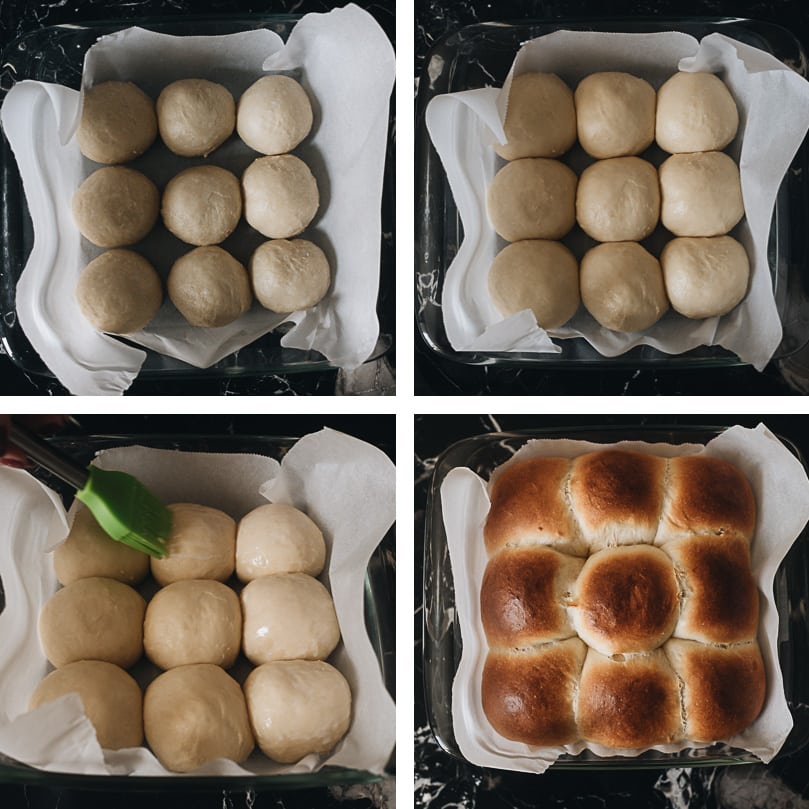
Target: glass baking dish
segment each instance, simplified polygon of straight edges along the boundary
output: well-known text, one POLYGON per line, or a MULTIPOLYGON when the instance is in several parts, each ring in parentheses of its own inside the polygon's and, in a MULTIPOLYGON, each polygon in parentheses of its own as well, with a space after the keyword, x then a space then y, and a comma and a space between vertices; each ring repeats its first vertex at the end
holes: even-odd
MULTIPOLYGON (((723 427, 639 427, 563 428, 492 433, 462 440, 445 451, 436 462, 426 505, 423 608, 423 670, 426 711, 431 728, 440 746, 453 756, 463 759, 454 734, 452 711, 452 686, 463 648, 456 616, 454 586, 441 507, 440 488, 447 474, 456 467, 466 467, 487 480, 495 467, 510 459, 519 448, 531 439, 568 438, 607 444, 625 440, 672 443, 706 443, 722 432, 723 427)), ((809 742, 809 730, 802 707, 809 701, 809 681, 805 675, 805 665, 809 657, 809 624, 807 620, 806 602, 809 597, 809 529, 804 528, 777 571, 774 588, 779 617, 779 660, 784 678, 785 695, 794 721, 793 729, 778 755, 778 759, 795 754, 809 742)), ((719 744, 673 753, 649 751, 637 757, 599 757, 587 750, 576 756, 565 755, 552 765, 553 769, 595 770, 606 769, 663 769, 671 767, 709 767, 760 762, 752 753, 719 744)), ((778 437, 806 467, 805 461, 797 447, 786 438, 778 437)))
MULTIPOLYGON (((446 335, 441 304, 445 275, 463 240, 463 229, 444 169, 429 137, 425 122, 426 105, 437 95, 490 86, 501 86, 521 45, 528 40, 559 30, 603 31, 641 33, 677 30, 699 39, 711 33, 721 33, 768 52, 806 78, 809 62, 800 42, 790 32, 774 24, 739 18, 675 19, 633 19, 543 20, 479 24, 466 27, 442 39, 426 57, 418 88, 416 122, 416 323, 425 344, 442 358, 468 365, 492 365, 544 368, 709 367, 745 364, 734 354, 719 346, 700 346, 682 354, 671 356, 649 346, 638 346, 617 357, 603 357, 582 338, 556 340, 562 354, 515 352, 464 352, 453 349, 446 335)), ((783 339, 773 359, 782 358, 802 348, 809 340, 809 292, 804 288, 808 257, 804 223, 809 212, 809 191, 806 178, 809 165, 809 141, 804 141, 783 181, 775 205, 768 248, 768 254, 776 303, 783 328, 783 339)))
MULTIPOLYGON (((135 789, 169 791, 216 788, 245 790, 255 788, 280 790, 322 787, 336 784, 367 783, 381 780, 380 776, 367 771, 328 766, 316 772, 278 775, 159 777, 133 776, 98 776, 49 772, 22 764, 0 754, 0 781, 69 788, 135 789)), ((53 444, 81 462, 89 464, 99 451, 116 447, 135 445, 183 451, 260 454, 280 461, 299 438, 280 436, 215 436, 185 435, 178 437, 159 435, 99 435, 80 437, 59 437, 51 439, 53 444)), ((364 609, 366 630, 377 657, 385 685, 391 695, 395 695, 395 646, 394 623, 395 588, 395 530, 392 526, 372 555, 366 572, 364 590, 364 609)), ((47 471, 35 467, 32 473, 61 496, 66 508, 74 501, 74 490, 47 471)), ((5 605, 3 588, 0 580, 0 613, 5 605)))

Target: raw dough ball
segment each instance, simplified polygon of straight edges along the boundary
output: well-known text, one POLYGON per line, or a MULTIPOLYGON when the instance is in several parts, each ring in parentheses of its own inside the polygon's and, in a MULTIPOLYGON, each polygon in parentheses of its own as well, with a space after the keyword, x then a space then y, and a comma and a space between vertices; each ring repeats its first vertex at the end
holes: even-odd
POLYGON ((698 72, 679 72, 664 83, 658 92, 656 120, 656 139, 659 146, 669 153, 700 152, 721 150, 733 140, 737 132, 739 121, 738 111, 734 99, 724 82, 714 74, 698 72))
POLYGON ((83 155, 95 162, 113 164, 128 162, 144 153, 154 141, 157 135, 157 122, 153 100, 131 82, 109 81, 94 86, 85 92, 81 119, 76 135, 79 148, 83 155))
POLYGON ((621 332, 635 332, 648 328, 658 321, 669 308, 659 261, 636 242, 616 242, 598 245, 587 252, 581 261, 580 276, 582 301, 587 309, 602 327, 621 332))
POLYGON ((580 302, 578 268, 578 262, 569 249, 559 242, 542 240, 524 240, 507 245, 495 258, 489 271, 488 282, 489 293, 496 307, 504 318, 526 309, 531 309, 536 317, 538 325, 545 329, 554 329, 564 324, 575 314, 580 302))
POLYGON ((311 576, 301 573, 285 573, 264 576, 247 583, 241 594, 243 613, 243 651, 250 661, 257 665, 275 660, 304 659, 324 659, 333 651, 340 639, 340 632, 331 596, 323 584, 311 576))
POLYGON ((596 158, 607 158, 640 154, 654 141, 656 94, 651 85, 644 80, 628 73, 618 72, 599 72, 586 77, 578 84, 575 94, 578 139, 586 152, 596 158))
POLYGON ((576 141, 576 115, 573 94, 565 82, 553 73, 528 72, 515 76, 511 83, 504 127, 508 143, 494 145, 496 153, 507 160, 529 157, 557 157, 568 151, 576 141))
POLYGON ((259 79, 245 91, 239 100, 237 111, 236 127, 239 137, 251 148, 266 155, 277 155, 291 151, 309 134, 313 121, 312 107, 307 93, 297 81, 284 75, 269 75, 259 79))
POLYGON ((233 322, 250 309, 252 298, 248 273, 242 264, 219 246, 201 246, 180 257, 172 266, 167 283, 169 297, 190 325, 203 327, 221 327, 233 322))
POLYGON ((76 289, 76 299, 84 317, 99 330, 115 334, 128 334, 144 328, 156 315, 163 301, 163 288, 160 277, 150 263, 137 253, 129 250, 115 249, 103 253, 91 261, 81 273, 76 289))
POLYGON ((147 688, 144 697, 144 728, 148 745, 165 768, 177 772, 190 772, 215 759, 226 758, 241 764, 254 749, 254 741, 250 727, 245 700, 239 684, 221 668, 211 664, 194 664, 171 669, 158 676, 147 688))
POLYGON ((660 258, 667 293, 672 306, 678 312, 690 318, 704 318, 726 314, 746 296, 749 278, 749 260, 744 247, 732 237, 720 236, 711 238, 675 238, 666 244, 660 258))
POLYGON ((236 541, 236 574, 243 583, 270 574, 299 572, 315 576, 319 575, 325 563, 326 547, 322 532, 306 514, 290 505, 279 503, 268 503, 255 509, 242 518, 238 525, 236 541))
POLYGON ((527 239, 559 239, 568 233, 575 223, 575 201, 577 177, 571 169, 557 160, 537 158, 513 160, 497 172, 487 192, 487 208, 491 223, 497 233, 510 242, 527 239))
POLYGON ((76 693, 80 696, 85 714, 94 726, 99 743, 102 748, 114 750, 141 746, 143 739, 142 696, 140 688, 135 680, 121 668, 111 663, 100 661, 83 660, 67 664, 53 671, 40 682, 32 694, 29 706, 31 710, 69 693, 76 693))
POLYGON ((230 172, 217 166, 203 165, 184 170, 171 179, 163 191, 161 216, 167 229, 184 242, 198 246, 218 244, 228 237, 237 226, 242 212, 241 188, 238 178, 230 172))
POLYGON ((657 172, 652 164, 637 157, 620 157, 594 162, 580 175, 576 199, 576 215, 578 223, 589 236, 601 242, 638 241, 650 235, 657 225, 660 213, 660 194, 657 172))
POLYGON ((220 84, 201 79, 182 79, 174 82, 165 87, 158 97, 156 107, 158 124, 161 137, 166 146, 174 153, 185 157, 207 156, 231 136, 235 126, 235 102, 229 91, 220 84))
POLYGON ((72 212, 75 223, 82 235, 95 245, 112 248, 131 245, 143 239, 153 228, 158 216, 160 194, 155 184, 143 174, 133 169, 119 166, 110 166, 98 170, 86 178, 72 197, 72 212))
POLYGON ((257 248, 249 262, 249 271, 255 295, 261 305, 270 310, 280 313, 293 312, 310 308, 318 303, 327 294, 331 281, 331 275, 327 257, 317 245, 302 239, 288 240, 279 239, 266 242, 257 248))
POLYGON ((191 579, 212 579, 223 582, 233 574, 235 563, 235 539, 236 527, 235 520, 220 510, 196 504, 180 503, 167 506, 172 513, 172 531, 167 543, 167 554, 163 559, 150 558, 152 575, 162 586, 177 581, 191 579))
POLYGON ((112 579, 93 577, 78 580, 58 590, 43 606, 39 619, 39 632, 42 648, 48 660, 56 667, 80 660, 102 660, 127 668, 136 662, 142 654, 143 620, 146 605, 144 599, 133 588, 112 579))
POLYGON ((308 166, 294 155, 285 154, 277 156, 258 158, 247 168, 242 177, 245 217, 248 223, 266 237, 274 239, 285 239, 299 234, 310 224, 317 212, 319 205, 319 194, 316 181, 308 166))
POLYGON ((240 649, 242 619, 239 598, 229 586, 213 580, 184 580, 171 583, 157 592, 147 606, 144 625, 144 649, 148 658, 163 670, 193 663, 209 663, 229 669, 235 662, 240 649))
POLYGON ((331 750, 348 730, 351 719, 351 693, 347 681, 339 671, 324 661, 275 661, 261 665, 252 671, 245 682, 244 689, 251 724, 258 746, 269 758, 282 763, 294 763, 310 753, 325 753, 331 750))

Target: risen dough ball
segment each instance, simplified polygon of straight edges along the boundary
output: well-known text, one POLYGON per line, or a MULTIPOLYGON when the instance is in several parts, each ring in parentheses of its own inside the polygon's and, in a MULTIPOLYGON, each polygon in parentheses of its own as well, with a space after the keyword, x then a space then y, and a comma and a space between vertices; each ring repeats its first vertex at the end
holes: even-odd
POLYGON ((236 543, 236 574, 243 583, 269 574, 298 572, 316 576, 322 571, 325 561, 326 548, 323 536, 317 525, 303 512, 287 504, 269 503, 255 509, 242 518, 238 525, 236 543))
POLYGON ((559 239, 568 233, 575 223, 575 201, 577 177, 571 169, 557 160, 537 158, 513 160, 497 172, 487 192, 487 208, 491 223, 497 233, 510 242, 527 239, 559 239))
POLYGON ((515 76, 511 83, 504 127, 508 143, 495 145, 496 153, 507 160, 529 157, 556 157, 562 155, 572 147, 576 138, 576 114, 572 92, 562 79, 551 73, 528 72, 515 76))
POLYGON ((171 669, 158 676, 147 688, 144 697, 144 729, 148 744, 164 767, 175 772, 190 772, 215 759, 222 758, 241 763, 251 754, 254 744, 244 697, 240 685, 220 667, 209 664, 196 664, 171 669))
POLYGON ((161 212, 165 227, 184 242, 198 246, 218 244, 228 237, 237 226, 242 211, 241 187, 237 177, 230 172, 217 166, 207 165, 192 167, 181 172, 170 180, 163 192, 161 212))
POLYGON ((580 274, 582 301, 587 309, 602 327, 621 332, 637 332, 652 326, 669 309, 659 262, 640 245, 635 242, 617 242, 598 245, 587 252, 581 261, 580 274))
POLYGON ((108 81, 94 86, 85 92, 81 119, 76 135, 79 148, 83 155, 95 162, 113 164, 128 162, 145 152, 157 137, 157 123, 153 101, 134 84, 128 82, 108 81))
POLYGON ((304 659, 324 659, 333 651, 340 639, 340 632, 331 596, 323 584, 311 576, 301 573, 286 573, 264 576, 247 583, 241 594, 243 613, 243 651, 250 661, 257 665, 275 660, 304 659))
POLYGON ((331 275, 327 257, 317 245, 302 239, 289 240, 279 239, 266 242, 257 248, 250 260, 249 271, 255 296, 261 305, 270 310, 281 313, 292 312, 307 309, 317 304, 327 294, 331 281, 331 275))
POLYGON ((85 713, 95 729, 98 740, 102 748, 114 750, 140 746, 143 740, 142 697, 141 690, 136 681, 121 668, 111 663, 100 661, 83 660, 67 664, 53 671, 39 683, 32 695, 29 707, 34 709, 69 693, 78 693, 85 713))
POLYGON ((542 240, 524 240, 507 245, 495 258, 489 271, 488 282, 489 293, 496 307, 504 318, 526 309, 531 309, 539 326, 545 329, 554 329, 566 323, 576 311, 580 303, 578 271, 578 264, 574 255, 561 242, 542 240))
POLYGON ((94 244, 103 247, 120 247, 134 244, 144 238, 151 230, 158 217, 160 193, 154 183, 143 174, 133 169, 119 166, 110 166, 98 170, 86 178, 72 197, 72 212, 75 223, 82 235, 94 244))
POLYGON ((219 510, 201 505, 181 503, 167 506, 172 513, 172 525, 171 534, 167 542, 167 554, 163 559, 150 558, 153 577, 162 585, 188 579, 212 579, 223 582, 233 574, 235 563, 235 540, 236 524, 232 517, 219 510))
POLYGON ((201 79, 184 79, 173 82, 164 88, 157 99, 156 109, 160 136, 167 147, 176 154, 187 157, 206 156, 227 140, 233 132, 235 125, 235 103, 229 91, 220 84, 201 79))
POLYGON ((103 660, 126 668, 135 663, 142 654, 143 620, 146 605, 143 598, 131 587, 112 579, 93 577, 78 580, 58 590, 43 606, 39 619, 39 632, 42 648, 49 661, 56 667, 80 660, 103 660))
POLYGON ((239 137, 251 148, 266 155, 277 155, 291 151, 309 134, 313 121, 312 109, 307 93, 297 81, 284 75, 270 75, 259 79, 245 91, 239 100, 237 111, 236 127, 239 137))
POLYGON ((664 226, 677 236, 713 236, 728 233, 745 215, 738 167, 729 156, 721 152, 705 152, 690 154, 675 154, 668 158, 659 168, 661 196, 661 219, 664 226))
POLYGON ((606 158, 640 154, 651 145, 654 139, 656 94, 651 85, 644 80, 627 73, 617 72, 602 72, 589 75, 580 82, 575 93, 575 101, 579 142, 588 154, 596 158, 606 158))
POLYGON ((657 226, 660 213, 660 194, 657 172, 653 165, 637 157, 621 157, 594 162, 580 175, 576 199, 576 216, 579 224, 588 235, 600 242, 638 241, 648 236, 657 226))
POLYGON ((273 239, 285 239, 299 234, 311 223, 319 207, 319 194, 316 181, 308 166, 294 155, 285 154, 277 156, 258 158, 245 171, 242 178, 244 197, 245 217, 248 223, 266 237, 273 239))
POLYGON ((245 682, 244 689, 251 724, 258 746, 269 758, 282 763, 294 763, 310 753, 325 753, 332 749, 348 730, 351 719, 351 693, 348 683, 339 671, 323 661, 275 661, 261 665, 252 671, 245 682))
POLYGON ((749 260, 744 247, 732 237, 720 236, 711 238, 676 238, 668 242, 662 252, 660 259, 667 293, 672 306, 678 312, 690 318, 703 318, 722 315, 734 308, 746 295, 749 277, 749 260))
POLYGON ((83 316, 99 330, 116 334, 128 334, 139 330, 146 326, 158 312, 163 300, 163 288, 159 275, 148 261, 131 250, 117 249, 103 253, 91 261, 81 273, 76 289, 76 299, 83 316))
POLYGON ((167 281, 168 292, 171 300, 190 325, 202 327, 220 327, 231 323, 249 310, 252 300, 249 277, 244 266, 219 246, 201 246, 180 257, 173 265, 167 281))

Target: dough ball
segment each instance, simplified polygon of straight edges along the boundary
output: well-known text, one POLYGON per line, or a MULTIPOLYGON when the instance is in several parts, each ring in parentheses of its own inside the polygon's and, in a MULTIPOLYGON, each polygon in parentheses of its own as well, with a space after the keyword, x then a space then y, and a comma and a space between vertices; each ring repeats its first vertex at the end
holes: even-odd
POLYGON ((147 606, 144 625, 144 649, 148 658, 163 670, 193 663, 209 663, 228 669, 234 664, 240 650, 242 618, 239 598, 229 586, 213 580, 184 580, 171 583, 157 592, 147 606))
POLYGON ((153 100, 132 82, 110 81, 95 85, 85 92, 81 117, 76 136, 81 153, 90 160, 100 163, 115 164, 127 162, 144 153, 154 141, 157 135, 157 122, 153 100))
POLYGON ((581 296, 585 307, 602 327, 621 332, 637 332, 648 328, 658 321, 668 309, 661 268, 658 260, 636 242, 616 242, 598 245, 587 252, 581 261, 580 272, 581 296))
POLYGON ((624 72, 599 72, 586 77, 578 85, 575 94, 578 139, 585 151, 593 157, 601 159, 639 154, 651 145, 654 139, 656 95, 651 85, 645 80, 624 72))
POLYGON ((236 127, 239 137, 251 148, 266 155, 279 155, 293 150, 310 132, 313 121, 312 107, 307 93, 297 81, 285 75, 269 75, 259 79, 246 90, 238 101, 236 127))
POLYGON ((190 325, 202 327, 221 327, 233 322, 249 310, 252 303, 252 295, 248 273, 242 264, 219 246, 200 246, 180 257, 173 265, 167 281, 168 292, 171 300, 190 325))
POLYGON ((76 289, 76 299, 82 314, 93 326, 102 331, 115 334, 128 334, 144 328, 156 315, 163 301, 163 286, 159 276, 151 264, 139 254, 129 250, 115 249, 103 253, 91 261, 80 274, 76 289))
POLYGON ((494 148, 497 154, 508 160, 529 157, 557 157, 568 151, 576 141, 576 116, 573 93, 564 81, 552 73, 529 72, 514 76, 510 88, 504 128, 507 139, 506 145, 497 144, 494 148))
POLYGON ((53 671, 41 681, 33 692, 29 705, 32 710, 69 693, 78 693, 85 713, 95 729, 97 738, 102 748, 115 750, 140 746, 143 741, 142 692, 136 681, 120 667, 104 661, 83 660, 67 664, 53 671))
POLYGON ((300 311, 316 305, 327 294, 331 281, 331 274, 328 260, 323 252, 317 245, 302 239, 289 240, 279 239, 266 242, 257 248, 250 260, 249 271, 255 296, 261 305, 270 310, 281 313, 300 311))
POLYGON ((161 138, 170 151, 178 155, 188 157, 207 156, 229 138, 235 127, 235 102, 230 92, 220 84, 201 79, 183 79, 171 83, 162 90, 156 102, 157 120, 161 138))
POLYGON ((672 306, 678 312, 689 318, 704 318, 723 315, 733 309, 746 295, 749 281, 749 261, 745 248, 729 235, 710 238, 676 238, 667 243, 662 252, 660 259, 667 293, 672 306))
POLYGON ((258 158, 247 168, 242 177, 245 217, 249 224, 267 238, 284 239, 300 234, 310 223, 316 215, 319 205, 319 194, 316 181, 308 166, 294 155, 286 154, 277 156, 258 158))
POLYGON ((340 632, 331 596, 323 584, 311 576, 301 573, 285 573, 266 576, 250 581, 241 592, 243 615, 243 650, 248 659, 256 665, 277 660, 302 659, 324 659, 333 651, 340 639, 340 632))
POLYGON ((78 580, 56 591, 42 608, 39 619, 39 634, 42 647, 47 659, 56 667, 80 660, 103 660, 128 669, 142 656, 143 619, 146 605, 140 594, 127 585, 109 578, 93 577, 78 580))
POLYGON ((235 543, 236 525, 235 520, 220 510, 196 504, 180 503, 167 506, 172 513, 172 525, 171 534, 167 542, 167 555, 161 559, 150 558, 152 574, 161 586, 177 581, 191 579, 211 579, 224 582, 233 574, 235 563, 235 543))
POLYGON ((513 160, 497 172, 487 192, 487 208, 491 223, 497 233, 506 240, 512 242, 527 239, 559 239, 568 233, 575 223, 575 201, 577 177, 571 169, 557 160, 537 158, 513 160))
POLYGON ((98 170, 85 179, 72 197, 72 211, 75 224, 83 236, 97 246, 111 248, 132 245, 144 238, 152 229, 157 220, 160 196, 157 186, 141 172, 121 166, 110 166, 98 170))
POLYGON ((580 175, 576 199, 576 217, 579 224, 588 235, 600 242, 639 241, 649 236, 658 224, 660 213, 660 194, 657 172, 652 164, 637 157, 620 157, 594 162, 580 175))
POLYGON ((241 188, 238 178, 230 172, 217 166, 203 165, 184 170, 170 180, 163 192, 161 213, 164 223, 168 230, 184 242, 198 246, 218 244, 228 237, 237 226, 242 212, 241 188))
POLYGON ((144 729, 148 744, 160 762, 166 769, 177 772, 190 772, 215 759, 223 758, 242 763, 254 749, 254 741, 250 727, 245 700, 240 685, 220 667, 210 664, 194 664, 171 669, 158 676, 147 688, 144 697, 144 729))
POLYGON ((488 282, 489 293, 496 307, 503 317, 508 317, 527 308, 532 310, 539 326, 545 329, 554 329, 566 323, 575 313, 580 303, 578 269, 578 262, 569 249, 559 242, 543 240, 523 240, 508 245, 496 256, 489 271, 488 282))
POLYGON ((337 669, 322 661, 295 660, 266 663, 254 669, 243 684, 251 724, 258 746, 269 758, 282 763, 294 763, 310 753, 328 753, 348 731, 351 720, 351 692, 347 681, 337 669))
POLYGON ((658 91, 656 122, 656 141, 663 150, 671 153, 702 152, 724 149, 734 138, 738 129, 739 117, 735 101, 724 82, 714 74, 699 72, 680 72, 671 77, 658 91))

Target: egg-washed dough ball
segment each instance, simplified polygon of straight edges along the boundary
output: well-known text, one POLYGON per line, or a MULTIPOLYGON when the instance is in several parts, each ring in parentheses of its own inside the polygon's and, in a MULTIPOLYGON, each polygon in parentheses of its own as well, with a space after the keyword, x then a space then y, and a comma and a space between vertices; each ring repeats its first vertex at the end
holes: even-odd
POLYGON ((142 694, 139 685, 128 673, 118 666, 104 661, 84 660, 67 664, 51 672, 38 684, 31 697, 28 707, 32 710, 69 693, 79 694, 85 713, 95 729, 99 744, 102 748, 115 750, 141 746, 143 739, 142 694))
POLYGON ((144 625, 144 649, 147 657, 160 668, 167 669, 194 663, 210 663, 228 669, 235 663, 240 649, 242 621, 241 608, 238 596, 230 587, 216 580, 182 580, 171 583, 157 592, 147 606, 144 625))
POLYGON ((529 157, 558 157, 568 151, 576 141, 576 116, 573 93, 564 81, 553 73, 529 72, 518 75, 513 78, 509 92, 504 128, 507 139, 506 144, 498 144, 494 147, 497 154, 508 160, 529 157))
POLYGON ((269 239, 286 239, 301 233, 313 221, 319 206, 319 194, 316 179, 305 162, 290 154, 257 158, 245 171, 242 178, 245 218, 251 226, 269 239))
POLYGON ((76 136, 81 153, 90 160, 100 163, 112 164, 125 163, 141 155, 151 146, 157 135, 157 122, 153 100, 132 82, 110 81, 97 84, 85 92, 81 117, 76 136))
POLYGON ((243 583, 266 575, 280 573, 303 573, 313 576, 320 575, 325 563, 326 547, 322 532, 309 516, 292 506, 281 503, 268 503, 254 509, 242 518, 238 525, 236 541, 236 574, 243 583))
POLYGON ((259 79, 246 90, 239 99, 237 110, 236 127, 239 137, 251 148, 266 155, 279 155, 293 150, 310 132, 313 122, 313 113, 308 94, 295 79, 282 75, 269 75, 259 79))
POLYGON ((235 102, 230 92, 222 85, 203 79, 183 79, 171 83, 163 89, 157 99, 156 108, 158 125, 161 138, 170 151, 178 155, 188 157, 207 156, 229 138, 235 127, 235 102))
POLYGON ((229 171, 218 166, 204 165, 189 168, 174 176, 168 183, 163 192, 161 212, 164 223, 168 230, 184 242, 199 246, 218 244, 226 239, 238 225, 242 211, 241 185, 237 177, 229 171))
POLYGON ((681 72, 674 75, 662 85, 658 92, 656 120, 656 141, 661 148, 670 153, 704 152, 724 149, 734 138, 737 132, 739 121, 738 109, 731 93, 722 80, 714 74, 701 72, 681 72))
POLYGON ((512 242, 527 239, 560 239, 570 231, 575 223, 575 202, 577 179, 576 174, 566 165, 556 160, 539 158, 527 158, 511 161, 498 171, 489 187, 487 194, 487 206, 489 218, 495 231, 506 240, 512 242))
POLYGON ((336 668, 322 661, 295 660, 266 663, 254 669, 243 684, 252 729, 258 745, 264 754, 275 761, 283 763, 294 763, 310 753, 327 753, 339 742, 348 730, 351 720, 351 690, 345 678, 336 668))
POLYGON ((587 252, 581 261, 580 270, 581 293, 584 306, 602 327, 619 332, 637 332, 648 328, 658 321, 669 308, 659 261, 636 242, 614 242, 597 245, 587 252))
POLYGON ((314 306, 324 298, 331 284, 331 273, 328 260, 322 250, 311 242, 301 239, 275 239, 260 245, 253 254, 249 263, 249 271, 254 293, 260 304, 271 311, 282 313, 304 310, 314 306))
POLYGON ((142 596, 131 587, 113 579, 93 577, 78 580, 56 591, 43 606, 39 619, 39 636, 45 656, 56 667, 80 660, 103 660, 128 669, 143 655, 143 621, 146 605, 142 596))
POLYGON ((144 695, 144 729, 147 742, 159 761, 166 769, 176 772, 190 772, 215 759, 224 758, 241 764, 250 754, 255 744, 249 722, 244 696, 239 684, 220 667, 210 664, 194 664, 170 669, 157 677, 147 688, 144 695))
POLYGON ((160 585, 166 585, 176 581, 191 579, 211 579, 224 582, 233 574, 235 563, 235 544, 236 524, 234 519, 220 510, 197 504, 179 503, 167 506, 172 514, 171 534, 167 541, 167 554, 161 559, 150 557, 151 573, 160 585))
POLYGON ((97 246, 111 248, 132 245, 144 238, 152 229, 157 220, 159 210, 160 194, 155 184, 141 172, 122 166, 109 166, 97 170, 84 180, 72 197, 72 213, 77 228, 84 237, 97 246))
POLYGON ((593 157, 600 159, 641 154, 654 141, 656 96, 655 91, 649 83, 643 79, 624 72, 599 72, 586 77, 578 84, 575 94, 578 139, 585 151, 593 157))
POLYGON ((243 652, 255 666, 276 660, 303 659, 325 659, 333 651, 340 639, 340 631, 331 595, 323 584, 311 576, 301 573, 285 573, 260 577, 248 583, 241 592, 243 616, 243 652))
POLYGON ((724 315, 733 309, 746 295, 750 275, 749 261, 745 248, 729 235, 707 238, 681 237, 669 241, 663 249, 660 259, 667 293, 673 309, 689 318, 704 318, 724 315))
POLYGON ((744 217, 744 209, 739 170, 732 158, 721 152, 704 152, 689 154, 675 154, 666 159, 659 169, 661 197, 661 219, 664 226, 677 236, 713 236, 726 234, 744 217))
POLYGON ((584 170, 579 179, 576 200, 576 218, 583 230, 594 239, 601 242, 639 241, 650 235, 658 224, 660 213, 660 194, 657 171, 652 164, 640 158, 631 156, 597 161, 584 170))
POLYGON ((554 329, 566 323, 575 313, 580 303, 578 263, 572 252, 560 242, 545 240, 523 240, 508 245, 495 257, 488 274, 488 289, 494 305, 504 318, 526 309, 531 309, 539 326, 545 329, 554 329))

